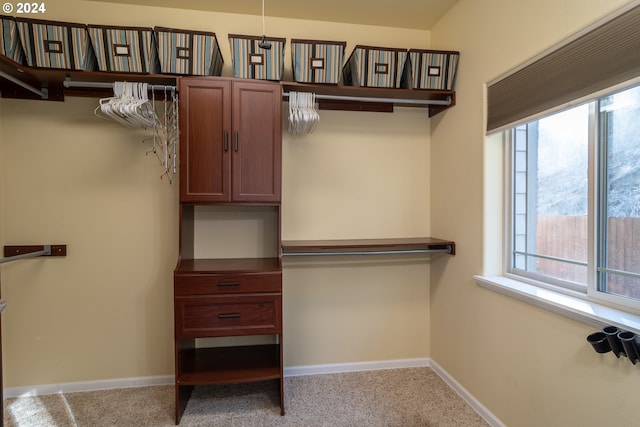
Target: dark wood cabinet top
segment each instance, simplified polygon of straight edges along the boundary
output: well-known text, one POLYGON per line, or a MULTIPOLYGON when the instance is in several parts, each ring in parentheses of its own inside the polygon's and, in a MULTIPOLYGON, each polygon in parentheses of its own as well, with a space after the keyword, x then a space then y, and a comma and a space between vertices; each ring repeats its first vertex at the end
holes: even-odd
POLYGON ((175 270, 175 274, 196 274, 219 273, 257 273, 278 272, 282 270, 280 258, 234 258, 226 259, 222 258, 210 259, 181 259, 178 264, 175 270))

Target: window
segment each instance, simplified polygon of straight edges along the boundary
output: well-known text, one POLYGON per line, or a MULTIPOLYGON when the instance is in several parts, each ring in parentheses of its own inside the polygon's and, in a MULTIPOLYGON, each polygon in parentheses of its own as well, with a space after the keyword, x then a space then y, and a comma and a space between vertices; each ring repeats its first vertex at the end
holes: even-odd
POLYGON ((582 293, 586 297, 640 310, 640 85, 600 97, 589 102, 509 129, 510 187, 507 204, 510 208, 508 231, 507 272, 520 278, 531 279, 555 288, 582 293))

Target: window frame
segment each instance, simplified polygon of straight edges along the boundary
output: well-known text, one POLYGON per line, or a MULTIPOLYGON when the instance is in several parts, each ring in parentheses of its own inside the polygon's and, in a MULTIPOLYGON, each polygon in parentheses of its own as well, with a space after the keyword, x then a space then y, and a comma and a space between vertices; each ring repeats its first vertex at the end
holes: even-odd
MULTIPOLYGON (((508 190, 505 194, 505 200, 504 204, 506 208, 505 217, 508 223, 509 230, 505 234, 505 251, 504 268, 506 273, 515 278, 524 278, 533 283, 552 289, 560 289, 585 295, 587 284, 581 284, 535 273, 515 267, 513 258, 515 242, 514 234, 515 228, 516 216, 514 198, 515 186, 514 169, 516 161, 516 143, 514 136, 516 129, 542 119, 585 104, 585 103, 568 107, 537 118, 528 122, 519 124, 503 131, 507 149, 505 156, 505 181, 508 186, 508 190)), ((527 150, 527 181, 529 177, 529 169, 535 160, 531 160, 527 150)), ((527 224, 530 219, 529 203, 527 203, 527 224)), ((528 140, 530 133, 528 126, 525 130, 528 140)), ((521 255, 535 257, 535 255, 528 255, 526 253, 521 255)), ((546 258, 541 253, 539 258, 546 258)), ((526 226, 528 232, 530 225, 526 226)), ((590 134, 589 143, 592 141, 590 134)), ((588 224, 589 230, 592 224, 588 224)), ((590 234, 586 237, 590 239, 590 234)))
POLYGON ((625 83, 594 94, 590 98, 565 106, 531 119, 524 123, 518 123, 501 131, 504 150, 504 191, 503 196, 504 210, 503 239, 504 245, 503 276, 538 288, 562 294, 572 298, 576 298, 595 304, 599 304, 634 315, 640 315, 640 299, 636 300, 608 293, 598 290, 598 271, 599 255, 597 243, 607 231, 599 229, 601 218, 607 207, 601 204, 601 193, 607 189, 598 188, 607 181, 599 179, 599 174, 606 174, 606 170, 603 166, 606 161, 606 144, 602 137, 602 130, 600 126, 600 100, 605 97, 640 85, 637 80, 633 79, 625 83), (516 128, 541 119, 584 104, 589 104, 588 137, 588 159, 587 163, 588 191, 587 214, 588 218, 587 245, 587 280, 584 285, 534 273, 524 270, 515 268, 514 261, 515 237, 515 205, 514 201, 515 179, 514 171, 516 142, 514 136, 516 128))

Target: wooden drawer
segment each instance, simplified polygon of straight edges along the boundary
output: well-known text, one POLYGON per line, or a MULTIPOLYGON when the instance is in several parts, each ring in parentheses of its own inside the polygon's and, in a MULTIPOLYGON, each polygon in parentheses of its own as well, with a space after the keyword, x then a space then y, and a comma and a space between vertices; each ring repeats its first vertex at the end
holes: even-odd
POLYGON ((249 295, 191 296, 175 298, 175 330, 176 338, 186 338, 268 334, 281 333, 281 294, 251 294, 249 295))
POLYGON ((200 295, 223 294, 252 293, 263 293, 281 292, 282 286, 282 274, 279 270, 278 272, 245 273, 237 274, 218 274, 214 273, 198 274, 176 274, 174 278, 174 291, 176 296, 183 295, 200 295))

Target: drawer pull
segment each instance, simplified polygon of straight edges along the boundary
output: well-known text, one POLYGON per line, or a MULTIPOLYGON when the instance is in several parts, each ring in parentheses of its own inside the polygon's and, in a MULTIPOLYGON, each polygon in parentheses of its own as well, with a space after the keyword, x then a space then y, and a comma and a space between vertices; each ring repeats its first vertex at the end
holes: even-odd
POLYGON ((240 318, 241 315, 238 313, 231 313, 227 314, 220 314, 219 313, 218 318, 223 319, 240 318))
POLYGON ((241 284, 238 282, 219 282, 218 281, 217 286, 222 287, 231 287, 238 286, 241 284))

